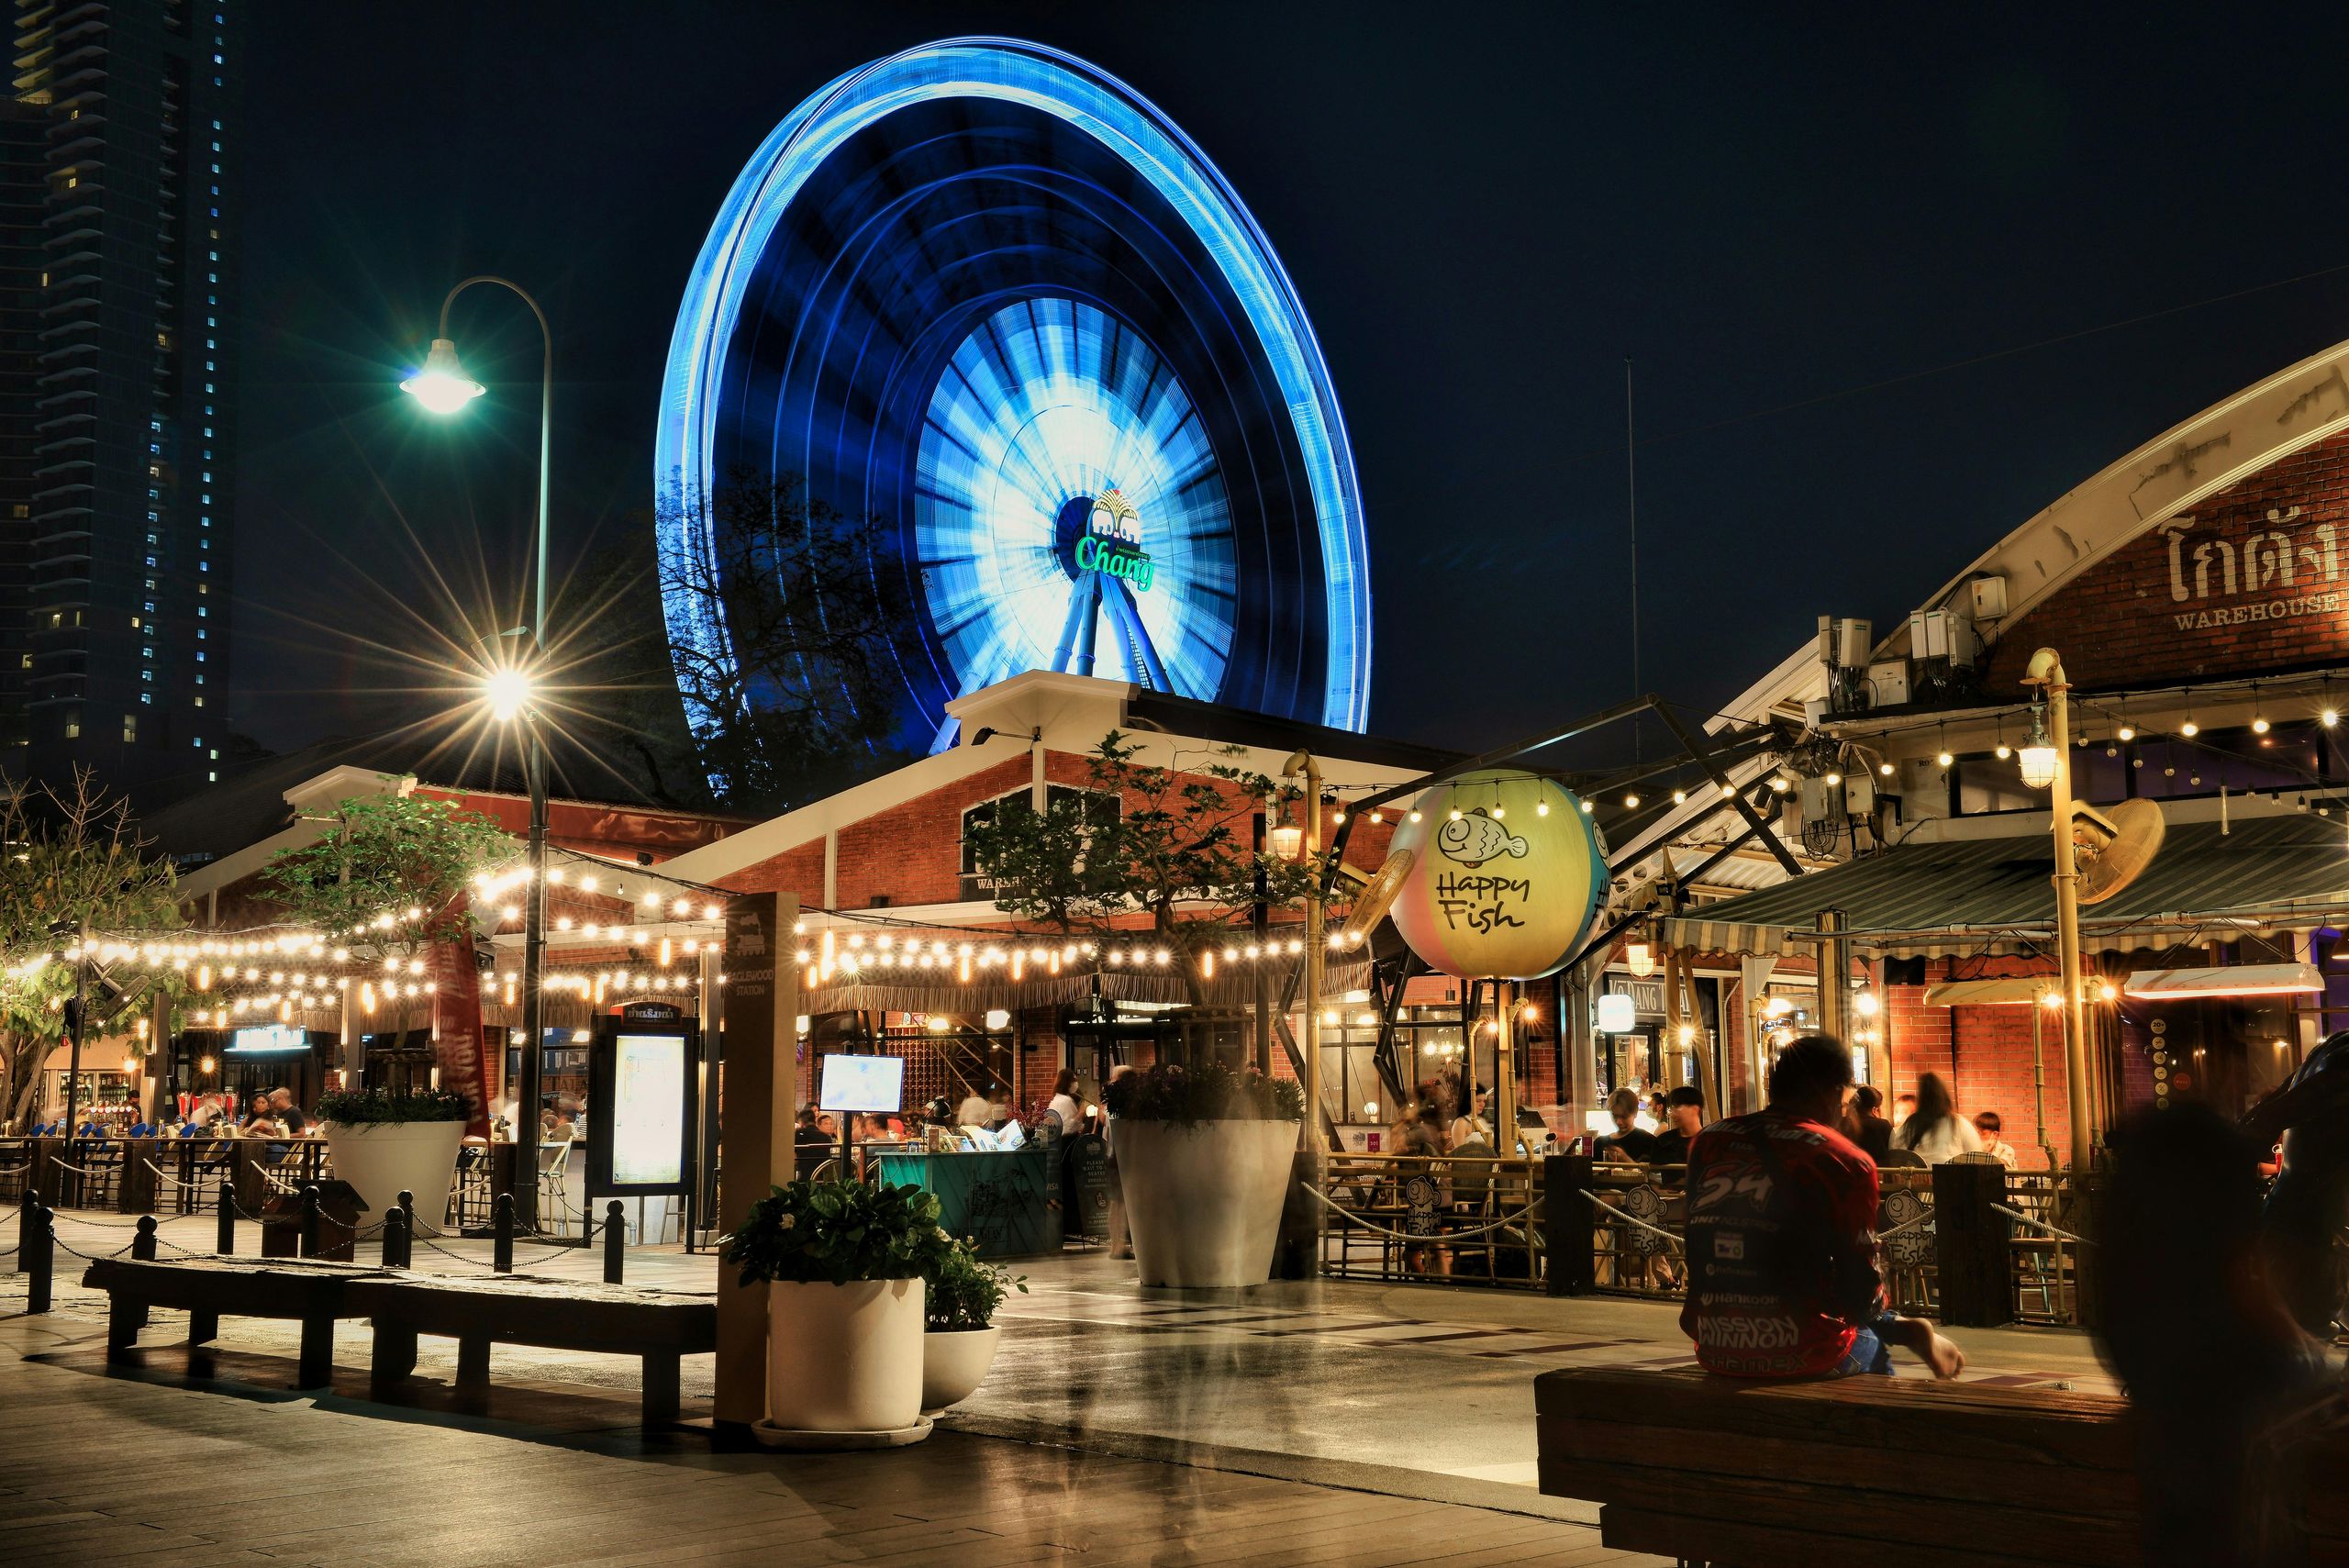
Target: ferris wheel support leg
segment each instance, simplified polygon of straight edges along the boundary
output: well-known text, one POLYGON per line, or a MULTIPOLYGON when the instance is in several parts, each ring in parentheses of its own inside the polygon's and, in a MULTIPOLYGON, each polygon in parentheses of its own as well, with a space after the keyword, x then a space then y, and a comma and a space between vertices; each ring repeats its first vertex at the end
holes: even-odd
POLYGON ((1106 593, 1113 620, 1118 624, 1130 652, 1130 660, 1141 667, 1130 672, 1138 682, 1155 691, 1172 692, 1171 682, 1144 627, 1128 583, 1112 580, 1106 593))
POLYGON ((1099 576, 1090 573, 1081 573, 1073 589, 1068 612, 1052 664, 1053 670, 1083 675, 1092 675, 1095 660, 1096 618, 1099 605, 1099 576))

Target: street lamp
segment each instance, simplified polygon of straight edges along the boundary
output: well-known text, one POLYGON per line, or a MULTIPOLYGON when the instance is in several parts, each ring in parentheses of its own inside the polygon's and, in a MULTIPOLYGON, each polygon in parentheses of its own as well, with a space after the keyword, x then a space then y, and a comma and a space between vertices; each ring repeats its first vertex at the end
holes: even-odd
POLYGON ((2043 647, 2032 657, 2021 683, 2041 692, 2053 736, 2041 728, 2039 708, 2034 706, 2032 735, 2019 753, 2023 779, 2033 787, 2052 785, 2054 868, 2061 986, 2060 1006, 2065 1010, 2065 1063, 2073 1165, 2076 1172, 2088 1169, 2090 1150, 2089 1088, 2087 1060, 2087 1014, 2082 979, 2078 921, 2078 889, 2067 715, 2068 681, 2055 650, 2043 647))
POLYGON ((439 328, 421 371, 399 384, 429 411, 444 417, 462 412, 486 391, 465 373, 449 332, 450 309, 459 295, 476 284, 495 284, 512 292, 529 306, 542 330, 543 360, 533 616, 523 632, 518 662, 499 666, 485 680, 483 696, 498 721, 522 725, 524 765, 530 802, 528 891, 525 901, 525 950, 521 990, 524 1034, 514 1132, 517 1168, 512 1195, 517 1223, 535 1229, 541 1058, 544 1037, 541 982, 545 949, 548 815, 544 733, 535 712, 532 672, 538 668, 545 641, 548 588, 549 485, 552 378, 551 332, 543 311, 531 295, 508 279, 486 274, 464 278, 443 298, 439 328))

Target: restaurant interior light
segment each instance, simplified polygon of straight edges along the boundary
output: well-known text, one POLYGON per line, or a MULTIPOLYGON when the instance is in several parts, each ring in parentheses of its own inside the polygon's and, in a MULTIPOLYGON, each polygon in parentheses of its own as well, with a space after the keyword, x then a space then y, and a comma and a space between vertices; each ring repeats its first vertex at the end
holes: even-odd
POLYGON ((416 397, 429 412, 445 416, 461 412, 475 398, 484 395, 485 388, 464 373, 452 339, 434 339, 421 371, 400 383, 401 389, 416 397))

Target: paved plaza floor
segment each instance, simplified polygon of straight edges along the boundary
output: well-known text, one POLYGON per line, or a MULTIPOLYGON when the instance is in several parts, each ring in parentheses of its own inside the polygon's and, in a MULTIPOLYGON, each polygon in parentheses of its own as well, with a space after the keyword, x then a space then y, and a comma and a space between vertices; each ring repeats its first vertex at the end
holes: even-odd
MULTIPOLYGON (((460 1415, 445 1394, 455 1371, 454 1341, 425 1340, 415 1400, 395 1407, 367 1399, 368 1329, 340 1326, 332 1394, 293 1392, 293 1325, 230 1318, 209 1367, 190 1368, 183 1315, 158 1310, 135 1373, 103 1363, 103 1297, 79 1288, 80 1260, 61 1253, 57 1311, 27 1318, 22 1276, 0 1276, 0 1560, 211 1562, 497 1562, 545 1557, 607 1562, 762 1555, 760 1561, 1447 1563, 1635 1564, 1653 1561, 1601 1548, 1592 1507, 1534 1490, 1533 1374, 1559 1364, 1670 1366, 1690 1360, 1670 1305, 1444 1287, 1319 1282, 1223 1293, 1142 1291, 1127 1263, 1097 1253, 1019 1264, 1030 1286, 1004 1308, 1005 1345, 987 1385, 917 1450, 828 1457, 716 1453, 691 1429, 647 1436, 635 1427, 635 1362, 498 1346, 488 1416, 460 1415)), ((1976 1379, 2110 1391, 2084 1337, 2057 1330, 1958 1331, 1976 1379)), ((713 1291, 718 1262, 672 1247, 630 1250, 629 1284, 713 1291)), ((597 1278, 596 1254, 523 1244, 520 1270, 560 1278, 597 1278)), ((99 1256, 127 1245, 128 1230, 67 1214, 58 1232, 67 1249, 99 1256)), ((447 1240, 417 1254, 417 1266, 462 1274, 487 1268, 488 1242, 447 1240)), ((685 1414, 706 1417, 714 1367, 706 1355, 685 1362, 685 1414)), ((209 1219, 167 1221, 163 1250, 209 1251, 209 1219)))

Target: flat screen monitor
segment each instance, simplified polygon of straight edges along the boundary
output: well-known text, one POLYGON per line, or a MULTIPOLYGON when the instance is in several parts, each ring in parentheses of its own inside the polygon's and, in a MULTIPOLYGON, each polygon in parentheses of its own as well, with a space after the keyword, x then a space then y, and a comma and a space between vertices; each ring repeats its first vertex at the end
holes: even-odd
POLYGON ((882 1055, 824 1054, 818 1098, 820 1108, 830 1111, 870 1113, 894 1113, 901 1110, 905 1061, 899 1057, 882 1055))

